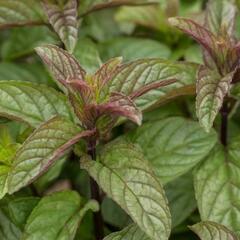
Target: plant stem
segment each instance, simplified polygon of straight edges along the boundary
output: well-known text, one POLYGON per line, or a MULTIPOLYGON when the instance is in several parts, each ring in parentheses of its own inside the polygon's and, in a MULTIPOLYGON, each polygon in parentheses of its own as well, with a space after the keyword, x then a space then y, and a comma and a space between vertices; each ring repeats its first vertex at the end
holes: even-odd
POLYGON ((221 109, 221 143, 225 146, 227 146, 228 128, 228 105, 226 101, 223 104, 223 105, 221 109))
MULTIPOLYGON (((94 216, 94 220, 95 234, 96 240, 102 240, 104 236, 104 226, 103 219, 101 213, 101 211, 97 211, 99 212, 95 212, 93 218, 94 216)), ((90 178, 91 197, 96 200, 100 205, 101 203, 101 199, 100 190, 98 185, 95 181, 94 179, 90 178)), ((89 156, 90 154, 92 158, 95 162, 96 158, 96 144, 95 142, 91 142, 89 145, 88 152, 89 156)))

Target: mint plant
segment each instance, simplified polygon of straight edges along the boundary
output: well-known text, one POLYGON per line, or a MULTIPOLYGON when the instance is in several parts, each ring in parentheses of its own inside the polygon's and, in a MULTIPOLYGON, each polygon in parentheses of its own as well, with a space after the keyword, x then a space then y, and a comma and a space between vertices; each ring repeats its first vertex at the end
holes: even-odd
POLYGON ((0 117, 0 240, 32 240, 36 239, 51 240, 163 240, 200 239, 204 240, 239 239, 240 234, 239 189, 239 112, 239 44, 236 28, 238 21, 238 2, 225 0, 193 1, 124 0, 97 1, 85 0, 0 0, 0 117), (204 19, 196 17, 197 21, 185 17, 194 15, 198 11, 204 19), (179 30, 193 38, 200 46, 182 34, 179 30), (198 56, 201 48, 203 58, 198 56))

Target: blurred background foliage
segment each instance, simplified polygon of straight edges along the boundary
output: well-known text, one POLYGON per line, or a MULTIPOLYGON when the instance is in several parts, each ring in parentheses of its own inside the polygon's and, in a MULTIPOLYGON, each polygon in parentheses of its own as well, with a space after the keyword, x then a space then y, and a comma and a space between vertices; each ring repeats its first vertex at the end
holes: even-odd
MULTIPOLYGON (((122 6, 92 11, 90 7, 98 2, 93 0, 87 1, 80 1, 79 11, 82 17, 79 32, 79 39, 73 54, 78 59, 82 66, 90 72, 94 72, 102 63, 112 57, 123 56, 124 62, 128 62, 140 58, 156 58, 169 59, 174 61, 183 60, 202 64, 202 58, 199 46, 190 39, 168 24, 167 18, 175 16, 189 17, 201 22, 206 3, 204 0, 159 0, 155 5, 137 6, 122 6)), ((35 53, 33 48, 45 43, 62 45, 57 36, 48 25, 41 22, 45 17, 43 13, 36 10, 28 13, 34 21, 39 22, 38 26, 24 26, 13 28, 0 27, 0 80, 12 80, 27 81, 45 84, 57 88, 54 82, 35 53)), ((173 229, 171 239, 177 240, 196 239, 198 238, 186 227, 200 221, 193 190, 192 173, 189 173, 164 186, 169 201, 173 219, 173 229)), ((66 156, 34 184, 38 194, 42 195, 59 185, 76 189, 84 196, 89 196, 88 178, 85 172, 79 169, 77 161, 71 161, 74 156, 66 156), (70 161, 66 162, 67 157, 70 161)), ((145 114, 144 122, 156 120, 170 116, 182 116, 195 118, 194 103, 194 96, 179 97, 175 102, 169 102, 145 114)), ((108 232, 116 231, 129 224, 130 219, 112 200, 104 198, 102 209, 108 232)), ((0 132, 4 139, 12 138, 14 142, 22 143, 32 131, 27 125, 1 118, 1 125, 0 132)), ((76 240, 94 240, 93 234, 92 214, 88 213, 85 218, 76 236, 76 240)), ((9 214, 6 210, 6 199, 0 202, 0 228, 3 228, 1 219, 9 219, 9 214)), ((134 127, 130 122, 115 128, 112 134, 116 136, 134 127)), ((27 188, 16 194, 18 198, 29 195, 32 190, 27 188)), ((232 119, 230 130, 233 134, 240 129, 232 119)), ((81 142, 75 149, 76 155, 81 155, 81 142)), ((237 20, 237 35, 240 36, 240 18, 237 20)), ((6 0, 0 0, 0 12, 4 12, 1 5, 6 0)), ((31 9, 39 9, 33 4, 31 9)), ((240 0, 236 1, 240 8, 240 0)), ((32 205, 37 204, 33 200, 32 205)))

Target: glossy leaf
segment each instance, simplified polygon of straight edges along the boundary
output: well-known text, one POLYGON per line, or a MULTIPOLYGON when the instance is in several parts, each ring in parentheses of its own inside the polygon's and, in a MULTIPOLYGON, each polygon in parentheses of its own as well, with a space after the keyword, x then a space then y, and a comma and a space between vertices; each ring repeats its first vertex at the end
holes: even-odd
POLYGON ((229 144, 228 149, 224 150, 222 146, 218 145, 215 148, 201 165, 197 168, 194 181, 196 197, 202 221, 210 220, 224 225, 238 234, 240 234, 239 226, 240 224, 240 205, 238 201, 240 194, 240 181, 239 177, 240 171, 239 159, 240 153, 239 149, 240 143, 240 138, 236 136, 229 144))
POLYGON ((41 9, 40 1, 32 0, 1 0, 0 3, 0 16, 1 14, 0 23, 0 28, 4 28, 14 26, 29 25, 38 24, 43 22, 42 12, 41 9))
POLYGON ((54 29, 58 34, 60 38, 65 45, 68 50, 68 51, 72 53, 75 47, 77 41, 78 35, 78 22, 77 15, 78 17, 77 8, 77 0, 68 0, 68 2, 62 7, 58 5, 52 3, 48 0, 44 0, 43 3, 44 8, 47 15, 50 23, 54 29))
POLYGON ((96 162, 88 159, 87 157, 81 160, 81 164, 98 183, 107 194, 123 208, 146 234, 153 239, 163 240, 168 239, 171 227, 170 215, 163 189, 154 174, 150 166, 144 158, 143 154, 139 148, 127 141, 117 140, 105 146, 104 150, 100 154, 96 162))
POLYGON ((123 60, 126 62, 132 61, 137 59, 146 58, 159 58, 166 59, 170 57, 170 53, 171 53, 170 49, 165 45, 156 41, 148 39, 135 38, 125 37, 119 37, 114 39, 107 41, 100 45, 100 50, 101 54, 104 58, 104 60, 106 60, 113 57, 119 56, 123 56, 123 60))
POLYGON ((31 83, 15 81, 0 81, 0 115, 6 117, 13 119, 19 120, 25 122, 34 127, 36 127, 43 122, 51 118, 56 115, 60 115, 69 119, 72 119, 72 116, 70 108, 66 100, 65 96, 55 90, 44 85, 40 85, 31 83))
POLYGON ((152 239, 148 237, 145 233, 141 231, 137 225, 133 224, 130 225, 122 230, 118 232, 113 233, 104 238, 104 240, 148 240, 152 239))
POLYGON ((173 117, 157 121, 146 123, 134 131, 129 134, 131 141, 140 145, 143 150, 145 158, 152 164, 155 173, 162 183, 166 183, 182 175, 187 172, 209 154, 209 153, 217 141, 216 133, 212 131, 208 134, 202 130, 198 123, 179 117, 173 117))
POLYGON ((85 75, 85 71, 81 68, 77 60, 71 55, 66 51, 56 46, 52 45, 44 45, 46 46, 38 47, 37 46, 36 51, 43 61, 47 67, 53 75, 57 81, 63 85, 65 85, 68 78, 73 79, 78 79, 83 80, 85 75))
POLYGON ((197 87, 196 110, 199 121, 206 131, 209 132, 218 113, 223 103, 224 98, 230 90, 230 84, 233 78, 234 72, 232 72, 223 77, 220 76, 216 71, 212 71, 205 67, 200 67, 198 75, 197 87))
POLYGON ((43 124, 32 133, 17 152, 12 165, 11 171, 9 175, 8 181, 9 193, 12 193, 27 185, 48 170, 49 167, 57 160, 64 155, 65 152, 71 148, 71 146, 81 139, 81 138, 90 134, 90 131, 83 131, 71 122, 59 117, 56 117, 51 119, 43 124))
POLYGON ((220 224, 213 222, 205 221, 207 222, 201 222, 190 227, 190 229, 196 233, 200 238, 202 240, 220 240, 218 239, 225 240, 238 240, 239 238, 231 231, 224 226, 220 224))
POLYGON ((223 35, 228 32, 229 36, 233 36, 235 21, 236 13, 237 9, 233 2, 228 0, 210 0, 208 3, 206 14, 206 23, 205 23, 207 28, 216 35, 220 35, 224 37, 227 37, 223 35))
POLYGON ((49 196, 43 197, 38 204, 34 209, 29 217, 24 231, 23 238, 25 240, 31 240, 38 239, 47 240, 52 239, 57 240, 64 239, 73 240, 76 233, 78 227, 83 217, 88 210, 97 210, 98 206, 96 202, 92 201, 85 204, 84 205, 83 200, 76 192, 70 191, 61 192, 55 193, 49 196))
POLYGON ((148 108, 154 105, 159 104, 169 99, 173 98, 177 96, 185 95, 194 94, 195 90, 194 84, 195 86, 196 74, 198 65, 183 62, 175 63, 166 60, 152 59, 145 59, 141 60, 137 60, 127 64, 123 64, 120 69, 119 73, 115 74, 111 81, 110 88, 111 91, 120 92, 126 95, 129 95, 137 91, 145 85, 149 84, 153 84, 157 82, 166 81, 172 79, 176 80, 176 82, 168 86, 152 90, 143 95, 136 100, 136 103, 139 108, 143 110, 148 108))

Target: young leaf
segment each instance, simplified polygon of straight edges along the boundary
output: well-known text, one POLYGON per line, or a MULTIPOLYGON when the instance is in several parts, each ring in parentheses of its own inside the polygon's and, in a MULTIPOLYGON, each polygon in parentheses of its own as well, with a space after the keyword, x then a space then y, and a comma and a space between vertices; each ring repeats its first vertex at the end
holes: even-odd
MULTIPOLYGON (((207 53, 207 59, 210 56, 215 63, 218 68, 219 72, 223 72, 224 73, 226 69, 222 67, 224 66, 229 49, 229 44, 225 39, 221 38, 219 38, 207 29, 190 19, 188 19, 179 17, 177 18, 170 18, 169 21, 172 25, 178 28, 193 38, 200 44, 202 45, 204 49, 207 53)), ((208 61, 210 60, 206 60, 206 64, 208 64, 210 68, 213 65, 208 61)))
POLYGON ((145 160, 142 152, 138 147, 128 142, 128 141, 117 140, 107 145, 100 154, 97 161, 88 160, 86 156, 81 163, 82 168, 86 169, 89 173, 98 183, 107 194, 123 208, 146 234, 153 239, 160 240, 158 239, 164 240, 168 239, 170 233, 171 225, 170 215, 163 189, 152 171, 151 167, 145 160))
POLYGON ((120 92, 126 95, 130 95, 134 93, 139 91, 143 87, 148 84, 163 83, 169 80, 176 80, 176 82, 170 85, 160 88, 152 90, 148 92, 141 96, 135 101, 138 107, 142 110, 146 109, 150 107, 154 104, 160 103, 174 97, 182 95, 194 94, 195 90, 196 73, 199 65, 181 62, 175 63, 166 60, 152 59, 140 59, 127 64, 123 64, 118 72, 113 77, 109 83, 109 87, 112 92, 120 92))
POLYGON ((82 198, 76 192, 70 191, 66 191, 64 192, 58 192, 53 194, 49 196, 43 197, 38 204, 34 209, 29 217, 24 231, 23 238, 25 240, 32 240, 37 239, 48 240, 52 239, 57 240, 64 239, 73 240, 75 236, 78 227, 82 219, 86 212, 90 209, 94 211, 98 210, 98 204, 94 201, 90 201, 84 205, 82 198))
POLYGON ((0 13, 1 17, 0 22, 0 29, 14 26, 29 25, 35 25, 43 23, 43 19, 41 9, 40 2, 35 0, 0 0, 0 13))
POLYGON ((207 135, 196 122, 190 121, 180 117, 174 117, 147 123, 130 133, 128 137, 130 138, 132 142, 139 144, 142 148, 146 158, 152 165, 155 173, 162 183, 166 183, 189 171, 193 167, 207 155, 216 143, 217 139, 216 133, 212 131, 207 135))
POLYGON ((227 37, 222 34, 228 33, 228 37, 229 36, 233 37, 234 28, 235 24, 235 20, 237 9, 236 7, 231 0, 210 0, 208 3, 207 7, 206 16, 206 27, 213 33, 218 36, 227 37))
POLYGON ((93 132, 89 131, 83 131, 71 122, 59 117, 54 117, 48 121, 43 124, 32 133, 17 152, 13 162, 12 167, 8 179, 8 183, 9 193, 12 193, 16 191, 30 183, 35 179, 41 175, 57 160, 69 149, 74 144, 78 141, 83 137, 88 136, 93 132))
POLYGON ((218 239, 225 240, 238 240, 239 238, 231 231, 224 226, 220 224, 218 224, 214 222, 207 221, 205 222, 201 222, 190 227, 190 229, 196 233, 200 238, 202 240, 220 240, 218 239))
POLYGON ((78 16, 77 9, 77 0, 68 0, 68 2, 62 7, 58 5, 52 3, 48 0, 43 0, 43 6, 50 22, 54 29, 58 34, 60 38, 65 45, 68 50, 68 51, 72 53, 75 47, 77 41, 78 35, 78 23, 77 14, 78 16))
POLYGON ((228 93, 230 89, 230 84, 234 75, 234 72, 232 72, 223 77, 219 75, 219 73, 215 71, 210 70, 203 66, 199 69, 197 85, 196 110, 198 118, 200 123, 207 132, 209 132, 218 113, 223 103, 224 98, 228 93))
POLYGON ((59 115, 67 118, 72 120, 72 115, 70 107, 67 102, 65 96, 53 89, 49 87, 42 85, 32 83, 16 81, 0 81, 0 115, 6 117, 13 119, 22 121, 28 123, 31 127, 36 127, 43 122, 48 120, 54 116, 59 115))
POLYGON ((143 232, 139 228, 136 224, 131 224, 122 230, 118 232, 113 233, 104 238, 103 240, 149 240, 152 238, 150 238, 143 232))
POLYGON ((240 177, 239 179, 240 170, 239 159, 240 153, 239 149, 240 143, 239 135, 229 143, 228 151, 218 144, 201 165, 197 168, 194 180, 195 192, 202 221, 210 220, 224 225, 238 234, 240 234, 240 205, 238 200, 240 193, 240 177))
POLYGON ((68 78, 73 79, 78 79, 83 80, 86 73, 85 72, 81 67, 76 59, 66 51, 56 46, 52 45, 44 45, 46 46, 38 47, 37 46, 36 51, 55 78, 56 80, 64 86, 66 85, 66 81, 68 78))

